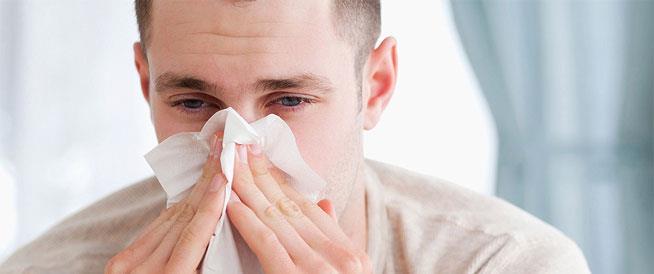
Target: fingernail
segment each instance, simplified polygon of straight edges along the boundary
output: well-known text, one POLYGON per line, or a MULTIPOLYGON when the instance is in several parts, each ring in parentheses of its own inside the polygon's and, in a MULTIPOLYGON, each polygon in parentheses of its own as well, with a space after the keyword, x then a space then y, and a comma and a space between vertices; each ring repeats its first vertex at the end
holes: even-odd
POLYGON ((253 144, 251 144, 249 145, 250 151, 253 155, 260 155, 262 151, 261 145, 260 145, 257 143, 253 144))
POLYGON ((237 148, 238 159, 240 163, 248 164, 247 163, 247 153, 246 149, 244 145, 238 145, 237 148))
POLYGON ((224 185, 225 179, 223 175, 221 174, 217 174, 213 179, 209 190, 212 192, 216 192, 224 185))
POLYGON ((217 136, 216 135, 215 144, 213 155, 213 158, 217 160, 218 159, 220 159, 222 152, 223 148, 222 143, 222 138, 220 138, 217 136))

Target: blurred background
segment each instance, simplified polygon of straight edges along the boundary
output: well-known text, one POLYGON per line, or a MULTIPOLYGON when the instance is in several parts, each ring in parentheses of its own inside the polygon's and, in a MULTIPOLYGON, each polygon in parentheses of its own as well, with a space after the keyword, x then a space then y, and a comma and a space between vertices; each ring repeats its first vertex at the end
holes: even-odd
MULTIPOLYGON (((400 77, 396 93, 379 126, 365 135, 365 156, 452 181, 483 194, 503 197, 562 230, 581 246, 594 273, 651 273, 654 263, 654 1, 415 1, 409 5, 400 1, 383 0, 383 35, 394 35, 399 41, 400 77), (417 141, 409 143, 401 142, 409 133, 417 141)), ((142 156, 157 144, 133 65, 131 44, 139 39, 131 0, 22 0, 0 0, 0 219, 0 260, 50 227, 60 219, 114 191, 152 174, 142 156)))

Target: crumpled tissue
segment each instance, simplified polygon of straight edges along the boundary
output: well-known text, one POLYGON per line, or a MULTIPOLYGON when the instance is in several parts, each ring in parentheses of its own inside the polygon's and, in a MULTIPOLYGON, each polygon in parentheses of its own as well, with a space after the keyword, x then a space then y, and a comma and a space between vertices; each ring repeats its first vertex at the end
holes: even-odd
MULTIPOLYGON (((200 132, 189 132, 176 134, 166 139, 144 156, 167 195, 167 207, 180 201, 189 194, 193 186, 202 174, 202 169, 209 155, 213 134, 223 129, 224 135, 222 142, 223 148, 220 158, 222 171, 227 180, 226 189, 231 190, 237 144, 251 144, 258 143, 272 164, 287 175, 287 181, 300 193, 315 202, 320 196, 326 182, 307 165, 300 155, 292 131, 281 118, 273 114, 249 124, 232 107, 218 112, 209 119, 200 132)), ((228 201, 235 199, 231 191, 225 191, 225 197, 221 216, 208 246, 201 268, 202 273, 240 274, 245 273, 262 273, 261 267, 257 259, 241 237, 233 228, 225 212, 228 201)))

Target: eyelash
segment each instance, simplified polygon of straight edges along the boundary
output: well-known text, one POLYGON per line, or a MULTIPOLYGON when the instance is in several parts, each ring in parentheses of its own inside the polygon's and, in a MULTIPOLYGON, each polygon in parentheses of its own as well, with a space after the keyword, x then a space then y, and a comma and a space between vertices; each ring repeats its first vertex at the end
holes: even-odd
POLYGON ((309 98, 298 96, 282 96, 270 102, 271 103, 266 104, 266 106, 270 106, 274 104, 278 104, 279 105, 283 108, 290 111, 299 111, 309 104, 309 105, 315 103, 315 101, 309 98), (284 99, 290 99, 299 100, 299 104, 295 106, 285 106, 279 102, 284 99))
POLYGON ((174 101, 171 105, 171 107, 177 108, 182 112, 189 114, 198 114, 206 110, 207 106, 211 104, 205 101, 206 100, 198 99, 180 99, 182 100, 174 101), (203 105, 197 108, 190 108, 185 106, 184 103, 188 103, 189 102, 201 102, 202 104, 203 105))
MULTIPOLYGON (((299 111, 304 108, 308 104, 312 104, 316 102, 309 98, 298 96, 282 96, 266 104, 267 107, 274 104, 278 104, 286 110, 294 112, 299 111), (280 103, 277 103, 284 99, 291 99, 298 100, 301 102, 295 106, 285 106, 280 103)), ((172 107, 179 108, 183 112, 189 114, 198 114, 204 111, 206 111, 207 105, 213 105, 201 99, 194 99, 190 98, 188 99, 183 99, 175 101, 171 104, 172 107), (184 104, 190 102, 201 102, 202 106, 195 108, 190 108, 185 106, 184 104)))

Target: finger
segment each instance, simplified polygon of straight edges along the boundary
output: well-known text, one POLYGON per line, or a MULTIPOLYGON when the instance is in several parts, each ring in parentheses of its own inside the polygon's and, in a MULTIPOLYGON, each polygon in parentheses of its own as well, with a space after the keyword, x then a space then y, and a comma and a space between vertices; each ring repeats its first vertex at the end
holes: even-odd
POLYGON ((199 203, 213 179, 217 174, 221 173, 220 156, 222 152, 222 140, 223 132, 219 131, 213 135, 213 138, 209 156, 203 168, 203 171, 201 176, 189 195, 184 200, 184 202, 188 203, 192 208, 196 210, 199 203))
POLYGON ((292 202, 288 199, 285 200, 289 202, 283 204, 284 209, 280 210, 277 205, 273 205, 254 183, 253 176, 247 163, 241 159, 246 159, 247 151, 244 146, 238 146, 239 152, 237 156, 238 160, 235 165, 234 180, 234 190, 245 205, 249 207, 262 221, 266 225, 276 234, 282 244, 296 263, 302 260, 312 259, 317 256, 307 243, 302 239, 298 233, 286 220, 283 214, 288 214, 301 213, 299 209, 294 210, 292 202))
MULTIPOLYGON (((165 265, 169 259, 173 249, 177 243, 181 234, 194 217, 197 210, 187 203, 182 203, 175 218, 171 228, 151 255, 146 260, 143 264, 154 266, 165 265)), ((212 184, 219 187, 212 188, 216 191, 220 189, 220 185, 224 184, 225 180, 224 176, 219 174, 212 179, 212 184)), ((215 218, 218 219, 217 215, 215 218)))
POLYGON ((262 155, 260 149, 256 148, 259 146, 248 146, 251 148, 247 158, 254 184, 263 195, 272 205, 276 206, 287 219, 292 219, 304 217, 299 207, 284 194, 280 188, 278 183, 269 171, 268 162, 264 155, 262 155))
MULTIPOLYGON (((337 244, 324 235, 322 231, 306 216, 302 212, 298 205, 287 197, 282 190, 269 171, 269 166, 268 161, 257 146, 250 146, 250 153, 248 156, 248 160, 253 176, 256 185, 270 202, 277 207, 284 216, 287 222, 297 231, 305 242, 332 265, 338 269, 350 269, 351 266, 345 264, 351 264, 358 261, 355 255, 342 246, 337 244)), ((327 202, 327 205, 331 207, 331 203, 327 202)), ((311 203, 307 199, 305 202, 311 203)), ((302 262, 307 264, 307 261, 302 262)))
POLYGON ((166 273, 189 273, 195 270, 200 263, 215 229, 222 212, 225 192, 225 182, 223 181, 221 185, 212 185, 200 204, 197 212, 191 221, 181 234, 173 250, 167 265, 166 273))
POLYGON ((257 257, 266 273, 294 273, 295 266, 293 261, 284 247, 280 242, 275 233, 263 223, 251 209, 239 202, 229 202, 227 209, 227 213, 231 221, 234 226, 257 257))
POLYGON ((331 240, 345 245, 349 249, 353 249, 355 248, 350 239, 347 237, 338 224, 336 220, 318 206, 296 191, 288 184, 281 184, 280 186, 285 195, 297 204, 299 205, 303 213, 331 240))
POLYGON ((163 223, 172 218, 176 212, 174 206, 165 209, 161 212, 159 216, 142 230, 136 238, 139 239, 143 237, 151 232, 156 228, 160 227, 163 223))
POLYGON ((172 225, 173 220, 169 218, 165 221, 138 238, 122 251, 113 257, 108 264, 111 273, 125 273, 144 262, 160 243, 161 239, 165 236, 172 225))
MULTIPOLYGON (((336 267, 342 270, 362 269, 366 273, 371 273, 369 260, 365 251, 359 249, 353 244, 351 240, 343 231, 338 224, 335 214, 331 216, 319 207, 300 194, 287 184, 282 184, 281 187, 285 194, 299 205, 306 216, 334 243, 337 248, 332 247, 334 257, 330 257, 330 262, 336 260, 336 267)), ((330 211, 334 212, 332 205, 330 211)))

